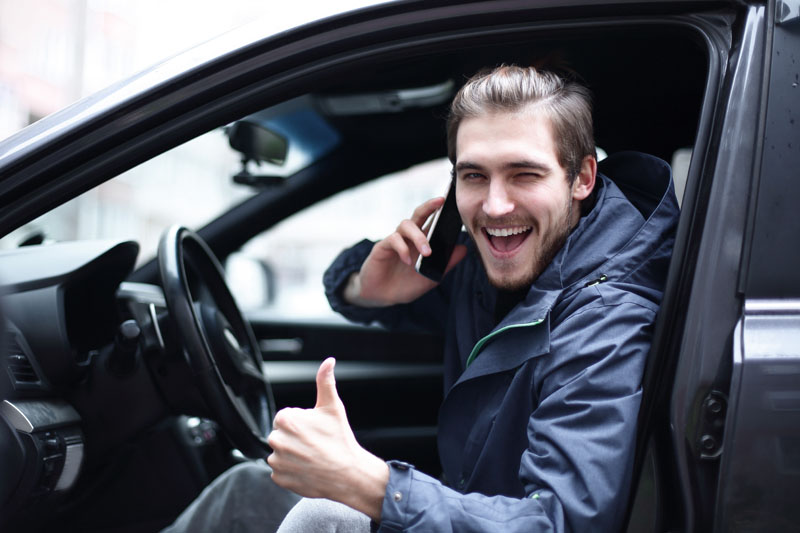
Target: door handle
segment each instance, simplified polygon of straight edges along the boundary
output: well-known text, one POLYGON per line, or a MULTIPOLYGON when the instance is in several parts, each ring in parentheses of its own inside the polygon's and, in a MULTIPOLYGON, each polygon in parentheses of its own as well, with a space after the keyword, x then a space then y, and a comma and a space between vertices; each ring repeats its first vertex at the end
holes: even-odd
POLYGON ((263 355, 264 354, 275 354, 298 355, 302 353, 303 347, 303 341, 299 338, 271 338, 267 339, 261 339, 259 342, 259 347, 263 355))

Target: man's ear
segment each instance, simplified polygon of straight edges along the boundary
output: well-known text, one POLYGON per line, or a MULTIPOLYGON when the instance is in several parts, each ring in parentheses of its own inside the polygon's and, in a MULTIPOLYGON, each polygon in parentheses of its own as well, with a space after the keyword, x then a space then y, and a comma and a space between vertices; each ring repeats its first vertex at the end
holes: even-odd
POLYGON ((572 185, 572 199, 578 201, 583 200, 591 194, 595 184, 597 168, 597 162, 594 156, 585 156, 582 162, 581 168, 572 185))

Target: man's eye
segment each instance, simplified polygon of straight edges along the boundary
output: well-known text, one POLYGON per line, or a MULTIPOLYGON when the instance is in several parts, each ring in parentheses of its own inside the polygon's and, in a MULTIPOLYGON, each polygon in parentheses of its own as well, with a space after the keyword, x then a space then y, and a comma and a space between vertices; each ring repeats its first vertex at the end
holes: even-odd
POLYGON ((479 173, 475 173, 474 172, 470 173, 466 173, 462 175, 462 179, 467 180, 474 180, 483 179, 484 175, 479 173))

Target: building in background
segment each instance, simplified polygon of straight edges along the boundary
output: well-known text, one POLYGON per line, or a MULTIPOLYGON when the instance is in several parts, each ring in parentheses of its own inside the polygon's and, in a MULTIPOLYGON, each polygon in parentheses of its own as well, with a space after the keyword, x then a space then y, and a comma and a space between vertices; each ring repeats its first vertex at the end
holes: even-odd
POLYGON ((111 84, 127 77, 157 62, 220 34, 240 26, 264 14, 266 2, 254 0, 233 0, 225 2, 178 0, 138 0, 134 2, 115 0, 0 0, 0 138, 4 138, 31 123, 111 84))
MULTIPOLYGON (((194 45, 251 21, 264 11, 264 2, 239 0, 222 3, 181 0, 128 2, 120 0, 34 0, 30 1, 0 0, 0 138, 4 138, 33 122, 194 45)), ((247 192, 225 187, 212 199, 190 198, 195 202, 175 202, 176 198, 152 198, 139 194, 143 189, 129 186, 132 179, 167 179, 179 187, 187 181, 221 181, 231 173, 235 159, 223 143, 200 142, 188 149, 172 151, 155 165, 134 169, 48 214, 44 220, 34 221, 3 240, 2 247, 14 246, 29 239, 61 240, 116 237, 127 234, 146 234, 150 236, 147 246, 151 252, 165 223, 178 217, 192 227, 208 220, 201 214, 217 213, 247 192)))

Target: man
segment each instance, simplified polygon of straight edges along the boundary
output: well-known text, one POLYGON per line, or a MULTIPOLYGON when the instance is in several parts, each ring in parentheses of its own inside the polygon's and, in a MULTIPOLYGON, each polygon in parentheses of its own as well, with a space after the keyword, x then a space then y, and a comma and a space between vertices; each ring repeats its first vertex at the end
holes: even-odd
POLYGON ((445 334, 444 375, 446 396, 440 410, 439 449, 447 485, 400 462, 384 462, 357 445, 335 388, 332 360, 325 361, 319 369, 317 408, 279 411, 269 441, 275 452, 268 459, 275 483, 307 497, 335 500, 366 515, 384 531, 611 531, 619 529, 629 494, 641 379, 669 260, 678 210, 667 164, 643 154, 623 153, 605 162, 611 179, 597 172, 589 96, 585 88, 547 72, 505 65, 470 79, 454 99, 448 124, 448 143, 458 208, 470 239, 453 253, 446 278, 438 285, 414 272, 415 257, 431 252, 422 226, 443 201, 441 197, 424 203, 386 239, 374 244, 365 241, 344 252, 324 275, 331 306, 349 319, 365 323, 377 321, 393 328, 422 327, 445 334))
MULTIPOLYGON (((317 406, 313 409, 284 409, 277 414, 269 441, 275 452, 268 458, 275 484, 308 498, 293 508, 279 531, 370 531, 370 522, 381 531, 613 531, 619 529, 629 494, 641 379, 670 256, 678 210, 668 166, 658 159, 635 153, 616 154, 597 166, 588 91, 578 84, 535 69, 504 66, 470 79, 454 98, 448 123, 448 146, 459 213, 469 236, 453 252, 444 281, 438 285, 414 272, 415 258, 432 253, 422 227, 444 199, 426 201, 388 237, 375 244, 365 241, 342 253, 325 273, 325 286, 332 307, 352 320, 366 323, 377 321, 391 328, 425 328, 445 335, 444 372, 445 398, 440 410, 438 444, 446 484, 400 462, 380 460, 357 444, 336 391, 332 358, 322 363, 317 375, 317 406)), ((262 468, 244 465, 216 481, 168 531, 190 531, 210 522, 227 523, 232 515, 238 527, 262 526, 279 518, 294 502, 292 494, 268 484, 262 468)))

